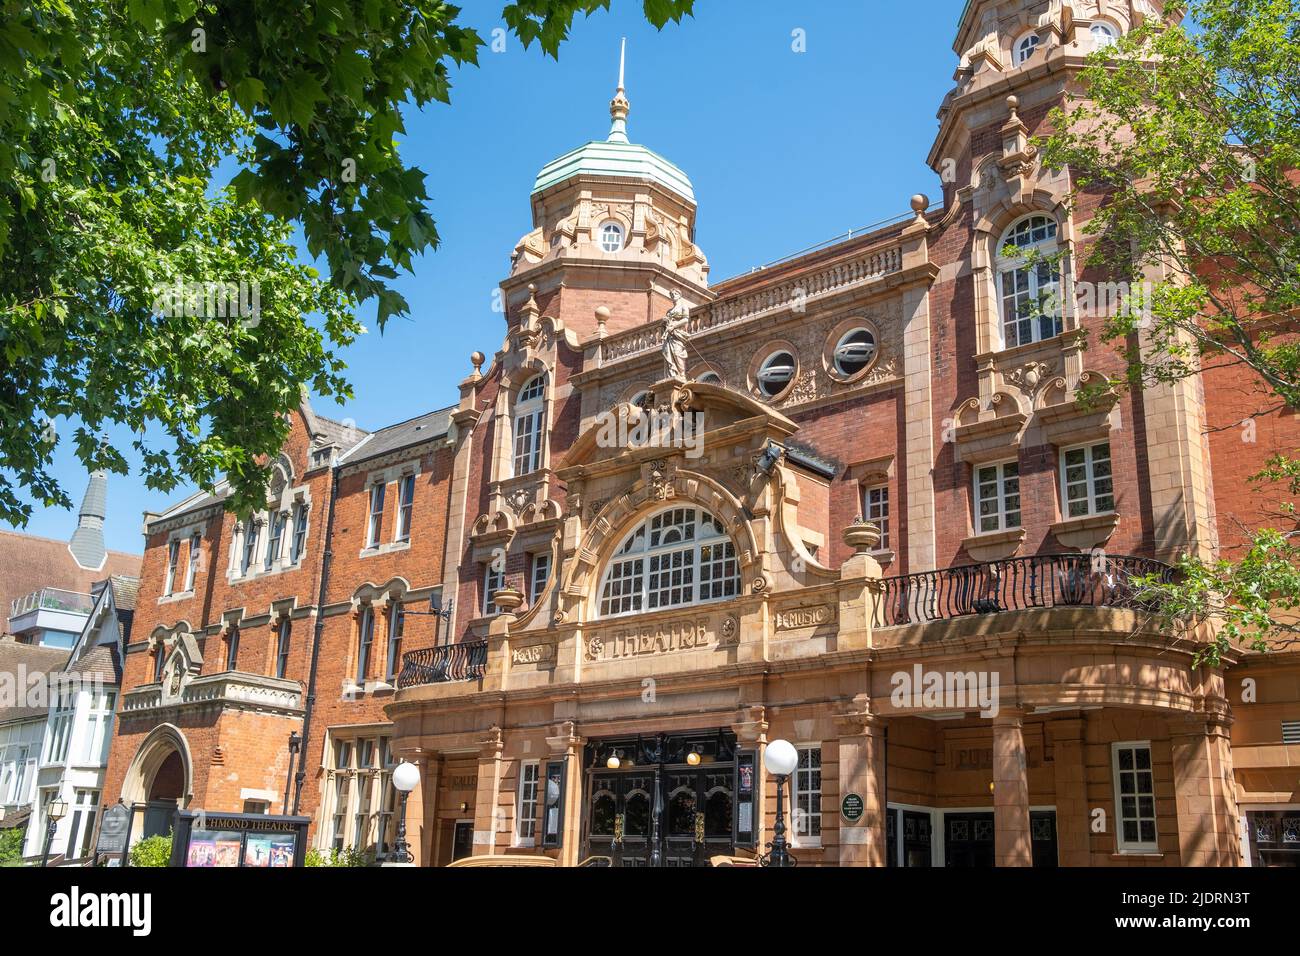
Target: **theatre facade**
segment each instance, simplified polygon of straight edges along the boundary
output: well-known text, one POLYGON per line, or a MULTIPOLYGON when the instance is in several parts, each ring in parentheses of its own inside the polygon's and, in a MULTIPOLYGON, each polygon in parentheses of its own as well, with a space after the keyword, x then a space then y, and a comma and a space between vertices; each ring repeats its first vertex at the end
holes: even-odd
MULTIPOLYGON (((1232 368, 1171 384, 1090 396, 1093 384, 1124 373, 1123 358, 1095 340, 1103 322, 1084 228, 1102 196, 1071 201, 1070 171, 1044 169, 1033 144, 1091 52, 1162 9, 1149 0, 969 0, 956 30, 957 69, 928 161, 942 181, 942 197, 915 196, 900 218, 717 284, 695 236, 696 196, 686 172, 628 136, 630 104, 620 78, 606 135, 543 165, 530 193, 532 220, 502 281, 506 337, 492 357, 475 353, 454 405, 423 435, 335 440, 334 485, 310 484, 324 549, 346 556, 288 612, 314 623, 319 648, 284 676, 304 743, 300 812, 312 816, 312 846, 390 852, 394 825, 393 762, 412 761, 421 777, 405 808, 411 851, 420 866, 485 854, 548 855, 567 865, 690 866, 766 853, 777 823, 778 785, 763 763, 770 742, 788 740, 798 757, 781 797, 792 853, 801 866, 1216 866, 1293 864, 1300 846, 1300 657, 1284 647, 1265 655, 1236 648, 1216 667, 1196 663, 1208 631, 1173 632, 1142 586, 1168 575, 1180 554, 1230 555, 1263 504, 1239 477, 1300 441, 1295 418, 1262 415, 1250 446, 1233 429, 1250 383, 1232 368), (410 473, 417 515, 444 515, 398 537, 410 473)), ((243 613, 255 626, 274 624, 275 603, 259 594, 243 613)), ((196 675, 223 667, 206 651, 196 675)))

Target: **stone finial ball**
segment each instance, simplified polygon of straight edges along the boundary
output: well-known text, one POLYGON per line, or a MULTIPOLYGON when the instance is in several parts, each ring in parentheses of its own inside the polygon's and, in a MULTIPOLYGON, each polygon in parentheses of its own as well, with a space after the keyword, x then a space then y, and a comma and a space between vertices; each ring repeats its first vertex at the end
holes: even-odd
POLYGON ((485 355, 480 351, 474 351, 470 356, 472 364, 476 370, 481 367, 485 360, 485 355))
POLYGON ((1018 108, 1019 102, 1018 97, 1014 95, 1008 95, 1006 98, 1006 104, 1010 110, 1014 111, 1018 108))
POLYGON ((607 321, 611 314, 611 310, 606 306, 597 306, 594 311, 596 316, 599 320, 607 321))
POLYGON ((919 214, 924 212, 929 207, 930 203, 929 196, 919 193, 911 196, 910 204, 912 209, 919 214))

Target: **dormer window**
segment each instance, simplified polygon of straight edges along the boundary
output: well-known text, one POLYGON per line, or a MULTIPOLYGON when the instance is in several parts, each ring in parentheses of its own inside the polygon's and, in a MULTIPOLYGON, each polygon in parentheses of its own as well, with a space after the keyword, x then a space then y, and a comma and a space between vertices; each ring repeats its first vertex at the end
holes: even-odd
POLYGON ((603 224, 600 229, 599 236, 599 246, 605 253, 617 253, 623 248, 624 238, 623 228, 619 223, 611 221, 603 224))
POLYGON ((1023 37, 1015 44, 1014 51, 1014 62, 1016 66, 1020 66, 1030 58, 1040 44, 1040 39, 1037 33, 1029 33, 1023 37))
POLYGON ((1021 218, 1005 232, 998 248, 998 277, 1004 348, 1008 348, 1053 337, 1063 332, 1059 298, 1059 268, 1054 256, 1057 249, 1057 224, 1052 218, 1039 214, 1021 218))

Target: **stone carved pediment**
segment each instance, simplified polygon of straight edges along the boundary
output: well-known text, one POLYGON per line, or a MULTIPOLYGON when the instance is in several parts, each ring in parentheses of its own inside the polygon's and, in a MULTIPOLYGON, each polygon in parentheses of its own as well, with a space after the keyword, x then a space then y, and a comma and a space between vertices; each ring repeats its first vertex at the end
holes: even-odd
POLYGON ((691 459, 690 444, 700 438, 699 427, 706 434, 742 426, 757 431, 765 430, 778 439, 794 433, 798 428, 788 417, 753 397, 711 382, 678 382, 663 380, 649 390, 653 398, 645 408, 618 401, 596 416, 569 449, 558 471, 565 480, 578 475, 565 475, 573 469, 601 464, 634 453, 639 458, 648 450, 662 452, 661 457, 686 454, 691 459), (689 426, 682 417, 690 417, 689 426))

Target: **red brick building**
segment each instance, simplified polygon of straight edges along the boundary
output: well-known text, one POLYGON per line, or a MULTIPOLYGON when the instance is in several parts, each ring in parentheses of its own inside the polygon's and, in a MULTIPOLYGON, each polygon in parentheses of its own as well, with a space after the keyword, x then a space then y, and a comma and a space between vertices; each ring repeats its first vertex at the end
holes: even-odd
POLYGON ((249 531, 204 498, 152 519, 136 633, 151 642, 133 650, 113 764, 127 799, 233 809, 252 799, 279 813, 291 729, 305 735, 301 810, 313 817, 313 845, 387 852, 395 807, 388 774, 396 755, 418 765, 421 781, 407 808, 413 854, 425 866, 470 854, 545 853, 569 865, 592 855, 619 865, 698 865, 714 855, 758 853, 775 830, 777 787, 762 763, 769 742, 785 738, 798 754, 789 782, 793 851, 804 865, 1226 865, 1292 862, 1300 848, 1300 660, 1293 651, 1231 653, 1222 669, 1193 663, 1202 636, 1172 638, 1132 586, 1185 553, 1215 557, 1233 519, 1257 523, 1261 504, 1239 479, 1300 440, 1293 415, 1259 418, 1248 442, 1222 427, 1259 410, 1237 369, 1084 402, 1088 384, 1121 371, 1121 358, 1094 341, 1106 313, 1097 310, 1083 227, 1101 199, 1070 205, 1070 171, 1043 169, 1032 142, 1094 48, 1159 11, 1159 3, 970 0, 957 27, 958 68, 928 161, 945 185, 940 203, 919 195, 897 221, 712 286, 695 234, 696 195, 684 171, 627 136, 628 99, 619 84, 608 134, 543 165, 530 195, 534 227, 517 243, 503 288, 506 339, 490 360, 476 352, 457 407, 371 434, 344 436, 305 409, 270 502, 292 517, 297 488, 312 501, 307 562, 244 578, 249 531), (193 533, 201 530, 226 578, 169 599, 171 543, 193 533), (295 634, 283 674, 273 664, 282 621, 295 634), (230 658, 230 635, 251 634, 249 657, 230 658), (1033 263, 1029 252, 1060 253, 1059 265, 1033 263), (204 679, 231 691, 186 692, 204 679), (296 635, 317 622, 319 645, 296 635))

